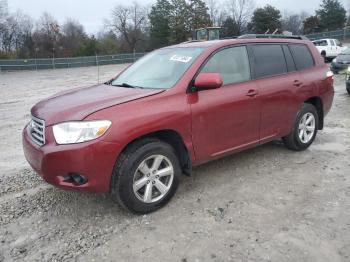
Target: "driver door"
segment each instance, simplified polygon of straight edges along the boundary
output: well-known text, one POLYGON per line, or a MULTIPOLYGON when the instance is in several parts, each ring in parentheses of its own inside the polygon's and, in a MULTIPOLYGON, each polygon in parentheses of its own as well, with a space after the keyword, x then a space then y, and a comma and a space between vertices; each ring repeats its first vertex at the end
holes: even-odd
POLYGON ((248 55, 246 46, 236 46, 222 49, 217 52, 209 59, 201 70, 201 72, 209 73, 219 73, 223 80, 223 85, 220 89, 204 90, 188 94, 191 107, 192 119, 192 136, 196 157, 199 163, 205 162, 217 157, 224 155, 255 145, 259 144, 260 103, 257 98, 258 92, 256 84, 251 80, 251 76, 248 55))

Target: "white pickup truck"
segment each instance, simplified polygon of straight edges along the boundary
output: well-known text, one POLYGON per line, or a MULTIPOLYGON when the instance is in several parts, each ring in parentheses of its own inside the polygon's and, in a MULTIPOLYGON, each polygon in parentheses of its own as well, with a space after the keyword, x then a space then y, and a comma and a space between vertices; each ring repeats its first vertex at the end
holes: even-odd
POLYGON ((339 40, 335 39, 321 39, 313 41, 314 44, 320 53, 325 59, 326 61, 334 58, 340 54, 343 51, 348 47, 343 47, 342 43, 339 40))

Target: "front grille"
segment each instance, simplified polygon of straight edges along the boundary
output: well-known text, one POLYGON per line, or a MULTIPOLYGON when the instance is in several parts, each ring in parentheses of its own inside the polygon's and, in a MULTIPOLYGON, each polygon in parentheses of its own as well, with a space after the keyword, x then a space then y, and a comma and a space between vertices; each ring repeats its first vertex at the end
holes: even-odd
POLYGON ((32 120, 30 122, 28 126, 28 131, 31 138, 33 142, 40 146, 43 146, 45 143, 45 121, 32 116, 32 120))

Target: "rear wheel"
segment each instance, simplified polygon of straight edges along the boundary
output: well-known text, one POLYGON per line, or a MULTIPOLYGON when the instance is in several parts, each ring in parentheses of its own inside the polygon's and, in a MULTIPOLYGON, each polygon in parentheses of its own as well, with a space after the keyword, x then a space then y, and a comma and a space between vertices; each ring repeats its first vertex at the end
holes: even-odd
POLYGON ((297 115, 295 123, 291 133, 287 137, 283 137, 283 141, 286 147, 292 150, 299 151, 307 149, 313 142, 317 134, 318 127, 319 125, 319 121, 318 114, 316 109, 313 105, 304 103, 297 115))
POLYGON ((176 192, 178 186, 181 170, 177 156, 173 148, 168 144, 156 139, 145 139, 136 142, 130 146, 123 152, 118 161, 114 170, 111 188, 112 195, 122 206, 135 213, 148 213, 157 210, 166 204, 176 192))

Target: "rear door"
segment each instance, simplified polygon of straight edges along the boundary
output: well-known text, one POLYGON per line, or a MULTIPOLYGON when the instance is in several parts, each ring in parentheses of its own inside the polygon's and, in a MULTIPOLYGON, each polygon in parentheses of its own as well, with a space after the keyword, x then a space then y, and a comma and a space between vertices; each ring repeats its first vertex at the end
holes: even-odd
POLYGON ((193 140, 196 156, 199 162, 205 162, 209 160, 231 152, 258 144, 259 140, 259 132, 260 106, 257 100, 257 88, 256 84, 251 82, 251 78, 250 65, 246 46, 235 46, 222 49, 213 54, 203 66, 200 72, 211 72, 220 74, 224 83, 221 88, 212 90, 204 90, 194 93, 189 94, 189 101, 191 101, 192 121, 192 128, 193 140))
POLYGON ((282 135, 285 135, 289 133, 291 117, 290 110, 290 106, 292 102, 294 88, 302 84, 300 80, 299 74, 296 70, 294 62, 287 46, 280 44, 255 44, 250 46, 251 54, 254 58, 254 65, 253 69, 254 73, 254 77, 259 90, 259 99, 261 102, 261 109, 260 114, 261 118, 260 127, 260 142, 263 143, 282 135))

